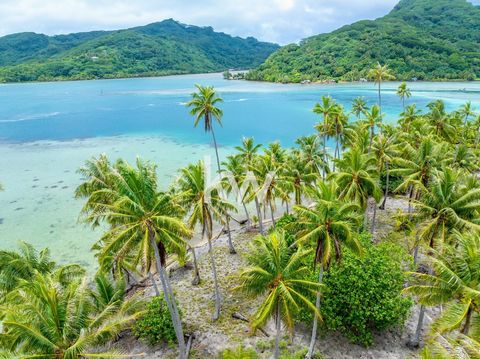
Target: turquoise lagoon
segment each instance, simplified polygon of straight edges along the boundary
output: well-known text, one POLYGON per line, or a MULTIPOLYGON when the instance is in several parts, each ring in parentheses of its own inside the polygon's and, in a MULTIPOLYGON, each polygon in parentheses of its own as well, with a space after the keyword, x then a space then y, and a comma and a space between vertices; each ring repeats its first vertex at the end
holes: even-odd
MULTIPOLYGON (((90 248, 100 234, 77 221, 82 202, 74 199, 73 191, 80 181, 77 170, 87 158, 105 153, 112 159, 121 157, 133 162, 137 156, 157 162, 161 187, 166 188, 176 176, 178 168, 212 153, 210 136, 205 135, 202 128, 192 129, 192 119, 184 105, 196 83, 215 86, 223 98, 223 127, 216 130, 222 156, 227 155, 243 136, 253 136, 257 142, 263 143, 278 140, 285 146, 292 146, 297 137, 312 133, 317 118, 310 110, 322 95, 330 95, 349 108, 352 99, 363 95, 369 104, 375 103, 377 94, 374 83, 326 85, 287 85, 223 80, 221 74, 209 74, 152 78, 44 83, 8 84, 0 85, 0 181, 6 189, 0 193, 0 249, 13 249, 19 240, 28 241, 38 247, 50 247, 53 257, 60 262, 77 262, 91 266, 95 263, 90 248)), ((434 99, 443 99, 450 111, 470 100, 480 111, 480 83, 429 83, 417 82, 409 84, 413 96, 407 101, 421 108, 434 99)), ((383 107, 388 122, 394 122, 402 109, 401 101, 395 94, 397 83, 384 84, 383 107)))

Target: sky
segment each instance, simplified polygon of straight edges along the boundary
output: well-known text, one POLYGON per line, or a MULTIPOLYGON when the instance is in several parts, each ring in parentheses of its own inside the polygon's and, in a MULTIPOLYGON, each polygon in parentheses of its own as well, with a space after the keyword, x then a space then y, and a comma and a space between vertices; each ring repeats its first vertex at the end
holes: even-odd
POLYGON ((309 36, 333 30, 343 25, 362 19, 373 19, 384 15, 390 11, 398 0, 0 0, 0 35, 28 31, 51 35, 94 30, 112 30, 147 24, 169 18, 188 24, 202 26, 212 26, 215 30, 242 37, 253 36, 261 40, 285 44, 298 41, 309 36))
MULTIPOLYGON (((142 25, 171 18, 187 24, 202 26, 212 26, 215 30, 242 37, 253 36, 261 40, 285 44, 295 42, 309 36, 331 31, 344 25, 363 19, 374 19, 388 13, 399 0, 0 0, 0 36, 12 33, 30 31, 51 35, 94 30, 112 30, 142 25)), ((480 0, 471 0, 478 3, 480 0)))

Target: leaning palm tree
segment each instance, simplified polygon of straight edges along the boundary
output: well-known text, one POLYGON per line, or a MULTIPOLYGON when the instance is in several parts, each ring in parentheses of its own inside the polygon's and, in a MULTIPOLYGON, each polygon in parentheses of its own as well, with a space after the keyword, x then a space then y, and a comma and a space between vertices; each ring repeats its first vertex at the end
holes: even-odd
POLYGON ((222 121, 223 111, 216 106, 223 101, 217 94, 214 88, 210 86, 195 85, 198 91, 192 94, 192 99, 185 105, 190 108, 190 114, 195 117, 194 125, 195 127, 203 120, 205 132, 211 132, 214 143, 216 158, 219 173, 221 170, 220 162, 217 144, 214 129, 214 121, 215 119, 220 126, 222 125, 221 119, 222 121))
POLYGON ((3 330, 0 339, 17 357, 26 358, 44 358, 77 359, 88 357, 118 357, 120 353, 114 350, 96 349, 103 348, 111 339, 116 339, 123 330, 128 329, 143 312, 136 296, 128 300, 123 297, 113 298, 102 306, 97 306, 93 299, 103 296, 96 290, 90 290, 86 279, 73 281, 65 285, 59 284, 52 276, 37 274, 27 280, 22 280, 20 287, 11 293, 8 304, 1 309, 4 313, 3 330))
POLYGON ((406 82, 402 82, 397 89, 397 96, 399 96, 402 101, 403 109, 404 112, 405 110, 405 100, 407 97, 407 99, 411 97, 411 92, 409 88, 407 86, 406 82))
MULTIPOLYGON (((344 202, 337 199, 338 188, 336 183, 332 181, 328 183, 322 182, 318 183, 316 190, 311 196, 314 201, 315 205, 310 207, 300 206, 295 206, 295 210, 298 215, 298 221, 288 225, 297 231, 298 244, 315 248, 314 264, 320 264, 318 281, 321 285, 323 278, 323 272, 328 269, 330 265, 333 261, 340 262, 342 257, 342 247, 346 246, 355 253, 362 254, 362 247, 355 234, 359 224, 361 223, 361 216, 358 215, 359 207, 356 203, 344 202)), ((316 339, 318 323, 317 317, 314 318, 311 341, 308 352, 307 358, 311 358, 313 354, 316 339)), ((316 308, 320 312, 320 291, 318 291, 316 298, 316 308)))
POLYGON ((303 263, 303 258, 311 252, 303 249, 294 250, 289 247, 283 231, 274 231, 266 237, 257 236, 251 244, 251 249, 247 256, 249 266, 241 271, 239 276, 240 284, 237 288, 253 298, 262 297, 264 300, 253 316, 252 327, 254 331, 265 324, 270 318, 274 318, 276 325, 276 337, 274 358, 279 358, 279 345, 281 334, 282 321, 293 332, 294 314, 306 306, 313 312, 315 317, 320 318, 320 313, 303 293, 308 292, 315 293, 322 287, 318 284, 305 279, 308 269, 303 263))
POLYGON ((374 80, 377 85, 378 83, 378 103, 380 115, 382 112, 382 107, 381 88, 381 84, 384 80, 385 81, 393 80, 395 77, 391 72, 387 65, 383 65, 383 67, 380 63, 376 63, 378 64, 368 72, 368 77, 374 80))
POLYGON ((189 212, 188 223, 189 227, 193 230, 195 226, 200 225, 202 229, 202 236, 207 236, 208 245, 214 283, 215 301, 215 308, 213 316, 213 320, 217 320, 220 316, 221 304, 221 297, 217 274, 215 257, 212 246, 213 232, 213 225, 215 220, 224 225, 225 214, 230 210, 236 208, 220 195, 219 189, 207 187, 205 181, 205 170, 203 161, 200 161, 195 164, 191 164, 181 170, 181 174, 178 180, 177 184, 179 192, 180 203, 189 212))
MULTIPOLYGON (((137 158, 136 169, 124 161, 120 161, 115 164, 112 174, 110 187, 94 191, 89 197, 82 211, 86 221, 95 225, 104 223, 110 226, 96 245, 100 262, 114 253, 119 260, 132 254, 136 255, 137 263, 147 272, 151 275, 151 269, 153 260, 160 278, 166 303, 170 312, 179 346, 179 357, 184 359, 186 348, 180 316, 168 276, 165 269, 168 252, 184 255, 186 248, 184 238, 191 237, 191 232, 182 221, 183 209, 178 206, 170 194, 157 191, 157 183, 156 166, 137 158)), ((155 280, 151 276, 152 281, 155 287, 155 280)))
POLYGON ((408 288, 404 289, 405 293, 416 295, 421 303, 427 306, 443 306, 443 311, 431 326, 432 330, 440 334, 451 332, 458 329, 464 335, 469 335, 472 324, 480 319, 479 307, 480 303, 480 237, 478 232, 461 232, 456 231, 453 236, 455 246, 448 246, 441 252, 433 250, 433 255, 428 258, 433 269, 432 274, 412 273, 412 280, 408 288))
MULTIPOLYGON (((367 210, 368 200, 372 197, 377 204, 381 197, 381 190, 379 184, 378 173, 376 165, 376 160, 372 156, 362 153, 357 147, 345 153, 342 159, 338 161, 339 172, 331 174, 331 177, 337 181, 339 200, 350 201, 356 203, 365 211, 365 224, 367 221, 367 210)), ((374 233, 375 227, 376 204, 374 210, 371 229, 374 233)))

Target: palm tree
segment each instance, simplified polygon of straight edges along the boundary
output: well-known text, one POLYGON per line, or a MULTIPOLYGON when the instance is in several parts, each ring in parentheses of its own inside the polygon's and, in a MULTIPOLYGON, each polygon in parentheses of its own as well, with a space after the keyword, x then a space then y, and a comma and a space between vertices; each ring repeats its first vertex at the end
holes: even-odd
POLYGON ((416 106, 415 104, 411 104, 413 105, 406 106, 400 116, 399 124, 400 124, 402 129, 406 132, 410 132, 411 124, 417 119, 421 112, 416 106))
POLYGON ((97 244, 99 261, 116 253, 117 258, 121 259, 135 252, 137 261, 146 272, 150 273, 153 259, 156 263, 156 268, 160 278, 166 303, 170 312, 179 345, 179 358, 185 358, 185 342, 178 309, 165 267, 166 263, 167 252, 171 252, 184 255, 186 248, 184 238, 191 237, 191 232, 182 221, 183 209, 178 206, 170 194, 157 191, 157 186, 156 166, 137 158, 136 169, 123 160, 116 163, 110 179, 111 183, 109 188, 101 189, 93 192, 88 199, 83 209, 86 221, 95 225, 104 222, 111 226, 97 244))
POLYGON ((77 265, 68 265, 59 267, 51 260, 49 248, 38 251, 32 245, 25 242, 19 242, 19 251, 10 251, 4 250, 0 251, 0 302, 5 299, 7 294, 17 288, 23 280, 29 280, 37 273, 54 275, 60 283, 65 283, 70 280, 84 275, 84 269, 77 265))
MULTIPOLYGON (((362 254, 362 248, 355 234, 356 228, 361 221, 358 214, 359 206, 356 204, 348 202, 343 202, 337 199, 338 188, 336 183, 332 181, 328 183, 322 182, 318 183, 316 190, 312 197, 315 203, 314 207, 295 206, 295 210, 298 215, 298 221, 291 224, 290 226, 297 230, 297 243, 315 248, 314 264, 320 264, 318 283, 321 284, 323 279, 323 272, 328 269, 332 261, 340 262, 342 257, 342 247, 346 246, 355 253, 362 254)), ((311 358, 313 354, 316 338, 318 322, 317 317, 314 317, 312 335, 307 358, 311 358)), ((316 308, 320 313, 320 291, 318 291, 316 297, 316 308)))
MULTIPOLYGON (((259 144, 255 144, 253 138, 249 137, 244 137, 242 140, 242 146, 236 146, 235 148, 239 153, 242 159, 244 170, 246 174, 254 169, 254 165, 257 160, 257 151, 263 146, 259 144)), ((262 235, 264 234, 262 217, 261 216, 261 210, 259 201, 256 195, 251 195, 257 190, 253 188, 251 183, 248 183, 245 193, 246 198, 253 198, 255 202, 259 226, 259 230, 262 235), (250 196, 247 195, 250 193, 250 196)), ((244 203, 244 208, 246 211, 246 206, 244 203)))
POLYGON ((370 153, 374 137, 375 135, 375 128, 376 126, 380 126, 382 122, 383 116, 380 109, 377 105, 373 105, 375 106, 372 106, 370 111, 365 112, 366 120, 370 129, 370 136, 369 151, 370 153))
POLYGON ((190 108, 190 115, 195 116, 194 127, 196 127, 202 119, 203 121, 205 132, 211 132, 214 143, 215 150, 218 169, 219 173, 221 171, 220 162, 214 128, 214 119, 221 127, 222 123, 221 120, 224 112, 216 105, 224 101, 217 94, 214 88, 210 86, 195 85, 198 91, 192 94, 192 99, 185 105, 190 108))
POLYGON ((302 198, 306 190, 307 190, 313 186, 316 179, 318 178, 317 171, 313 171, 309 170, 309 162, 305 162, 304 159, 299 151, 293 151, 287 156, 286 165, 280 179, 281 185, 285 190, 287 192, 293 192, 296 206, 302 204, 302 198))
MULTIPOLYGON (((323 152, 324 156, 325 156, 326 152, 326 142, 329 135, 331 126, 330 121, 330 117, 333 113, 335 109, 336 104, 334 100, 329 96, 322 96, 320 103, 315 104, 313 111, 315 113, 323 116, 323 121, 322 121, 315 125, 315 129, 319 132, 318 133, 322 138, 323 148, 323 152)), ((326 162, 326 158, 324 157, 322 161, 326 162)))
MULTIPOLYGON (((415 201, 419 209, 416 215, 419 225, 419 239, 428 244, 430 252, 438 248, 442 248, 443 245, 454 230, 480 230, 480 223, 478 220, 478 216, 480 209, 480 188, 476 188, 472 189, 464 185, 460 180, 459 173, 449 168, 445 168, 442 172, 437 173, 427 192, 422 197, 421 201, 415 201)), ((425 309, 423 305, 421 307, 415 336, 411 344, 414 346, 418 346, 423 325, 424 313, 425 309)))
POLYGON ((302 293, 309 292, 314 293, 322 288, 319 284, 305 279, 308 268, 303 265, 303 258, 311 252, 303 249, 294 250, 289 247, 283 231, 274 231, 266 237, 257 236, 251 244, 251 250, 247 256, 248 267, 242 270, 239 276, 240 284, 237 288, 253 298, 262 297, 264 300, 253 316, 252 327, 254 331, 265 324, 270 318, 274 318, 276 325, 276 337, 274 358, 279 358, 279 346, 282 322, 286 325, 288 329, 293 330, 294 320, 293 316, 303 305, 311 309, 315 317, 320 318, 320 314, 313 304, 302 293))
POLYGON ((206 235, 208 243, 211 264, 214 284, 215 298, 215 310, 213 316, 213 320, 217 320, 220 316, 221 304, 221 297, 216 268, 216 263, 212 245, 213 231, 213 222, 216 220, 223 224, 227 212, 235 208, 231 203, 222 198, 217 188, 210 188, 206 187, 204 162, 200 161, 195 164, 191 164, 181 170, 181 175, 178 180, 177 184, 179 191, 180 202, 189 213, 188 224, 191 229, 194 229, 197 224, 201 225, 202 231, 202 236, 206 235))
POLYGON ((317 140, 319 136, 313 135, 309 136, 303 136, 298 138, 295 142, 299 147, 299 151, 306 168, 310 173, 315 171, 321 176, 321 169, 324 171, 328 171, 328 163, 324 161, 326 154, 322 153, 317 140))
POLYGON ((357 97, 353 99, 351 111, 359 120, 361 114, 362 114, 369 110, 368 109, 367 104, 364 97, 357 97))
MULTIPOLYGON (((357 148, 353 149, 345 153, 342 159, 338 160, 338 164, 339 172, 330 175, 337 181, 339 199, 356 203, 365 211, 365 223, 367 218, 367 206, 369 197, 373 197, 377 204, 380 199, 381 195, 376 164, 376 160, 371 156, 363 153, 357 148)), ((371 231, 374 232, 375 228, 376 205, 375 204, 371 231)))
POLYGON ((119 353, 113 350, 98 352, 95 347, 104 347, 109 340, 114 339, 124 330, 129 328, 143 312, 136 296, 126 301, 122 294, 98 306, 94 299, 104 297, 104 293, 90 289, 86 279, 72 281, 65 285, 59 283, 50 275, 37 273, 27 280, 22 280, 19 288, 11 293, 8 305, 4 307, 3 332, 0 337, 17 357, 28 358, 44 358, 77 359, 88 357, 118 357, 119 353))
POLYGON ((258 157, 253 169, 257 179, 260 181, 260 188, 251 194, 257 198, 261 198, 266 210, 267 205, 270 209, 272 224, 275 227, 275 219, 274 214, 276 206, 275 201, 276 199, 280 199, 284 201, 288 201, 288 190, 286 191, 282 184, 281 178, 285 167, 283 154, 278 154, 277 150, 271 151, 265 150, 264 154, 258 157))
POLYGON ((480 237, 478 233, 468 232, 461 233, 456 230, 454 237, 455 246, 447 246, 443 252, 433 251, 433 256, 428 257, 433 270, 433 274, 412 273, 413 280, 403 292, 416 295, 421 303, 428 306, 444 306, 444 310, 431 326, 432 330, 441 334, 459 329, 463 335, 468 335, 472 324, 479 319, 480 291, 480 237))
POLYGON ((394 135, 389 136, 385 134, 379 134, 375 139, 372 146, 372 152, 377 161, 378 172, 381 176, 385 171, 386 177, 386 182, 384 194, 384 198, 381 205, 380 204, 380 209, 384 210, 385 208, 388 195, 389 187, 390 169, 390 165, 395 159, 398 155, 398 148, 396 142, 396 136, 394 135))
POLYGON ((377 85, 378 83, 378 103, 380 115, 382 113, 382 109, 381 88, 381 84, 383 81, 387 81, 392 80, 395 78, 393 74, 391 72, 387 65, 383 65, 383 67, 380 63, 376 63, 378 64, 368 72, 368 77, 374 80, 377 85))
MULTIPOLYGON (((336 158, 340 158, 340 147, 341 138, 344 132, 345 127, 348 123, 348 116, 344 112, 342 105, 337 105, 334 110, 332 116, 331 124, 332 130, 335 136, 336 141, 336 145, 334 153, 334 161, 336 158)), ((335 171, 335 160, 333 163, 333 171, 335 171)))
POLYGON ((409 213, 411 213, 411 199, 415 197, 419 198, 421 193, 428 187, 434 170, 441 168, 445 154, 448 152, 444 146, 440 144, 436 144, 434 140, 430 137, 425 137, 417 148, 406 142, 401 145, 402 153, 395 160, 395 168, 391 170, 391 174, 399 175, 403 177, 403 181, 395 190, 395 192, 408 190, 409 194, 409 213))
POLYGON ((406 82, 402 82, 397 89, 397 95, 401 98, 403 107, 403 111, 405 111, 405 100, 407 97, 407 99, 411 97, 411 92, 409 88, 407 86, 406 82))

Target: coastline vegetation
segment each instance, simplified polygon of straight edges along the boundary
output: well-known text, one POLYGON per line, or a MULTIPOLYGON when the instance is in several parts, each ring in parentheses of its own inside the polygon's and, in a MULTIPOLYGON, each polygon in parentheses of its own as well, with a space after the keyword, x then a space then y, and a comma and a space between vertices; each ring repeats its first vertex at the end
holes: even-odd
MULTIPOLYGON (((395 126, 382 122, 380 82, 391 76, 387 67, 378 66, 374 73, 379 86, 379 103, 369 107, 362 98, 356 99, 350 113, 332 98, 324 97, 312 107, 318 118, 314 134, 297 139, 295 148, 283 148, 277 141, 264 146, 247 137, 223 163, 219 159, 214 127, 222 124, 221 98, 212 87, 198 86, 188 105, 196 126, 201 123, 214 140, 218 181, 210 183, 202 161, 179 170, 179 176, 166 191, 158 188, 156 164, 138 159, 134 166, 121 159, 113 162, 105 155, 88 160, 79 172, 84 178, 75 195, 84 202, 81 219, 104 232, 92 249, 100 267, 92 280, 85 277, 85 270, 78 265, 58 266, 50 259, 48 249, 39 251, 24 242, 18 251, 0 251, 0 358, 49 358, 118 357, 122 351, 113 344, 130 331, 150 344, 176 343, 178 359, 188 358, 195 340, 190 328, 183 320, 175 283, 168 271, 171 263, 177 262, 182 266, 193 258, 192 287, 203 285, 195 251, 189 244, 195 233, 205 238, 213 282, 210 308, 214 326, 227 314, 221 308, 226 296, 244 294, 251 302, 248 318, 253 334, 266 331, 273 320, 275 341, 271 356, 281 358, 283 334, 293 337, 300 324, 311 328, 310 345, 302 348, 302 356, 315 359, 323 349, 317 345, 320 330, 340 332, 352 341, 367 346, 374 344, 374 333, 403 326, 414 304, 420 308, 417 329, 409 344, 417 349, 422 343, 421 358, 456 358, 458 351, 475 358, 480 348, 480 200, 479 165, 480 116, 468 103, 449 114, 441 100, 430 103, 425 113, 408 103, 409 89, 402 83, 397 92, 405 106, 395 126), (247 266, 236 268, 229 278, 236 285, 233 293, 226 293, 216 273, 226 259, 215 252, 215 225, 225 234, 230 258, 245 256, 247 266), (239 223, 255 235, 249 237, 249 249, 242 253, 233 246, 230 223, 239 206, 245 213, 245 221, 239 223), (379 226, 378 213, 395 205, 398 212, 388 230, 379 226), (444 306, 428 328, 424 328, 425 308, 444 306), (155 298, 142 298, 139 282, 151 285, 155 298), (334 142, 333 154, 328 147, 334 142), (254 207, 256 215, 248 213, 254 207)), ((249 348, 237 347, 220 354, 225 358, 256 357, 249 348)))
POLYGON ((362 20, 328 33, 313 36, 303 40, 298 44, 284 46, 270 55, 266 61, 257 68, 247 73, 246 78, 250 80, 290 83, 298 83, 308 81, 357 81, 367 78, 369 68, 379 61, 389 66, 400 81, 408 81, 413 79, 424 80, 476 80, 480 78, 480 52, 478 46, 478 34, 480 30, 480 7, 469 1, 463 0, 401 0, 388 15, 375 20, 362 20))

